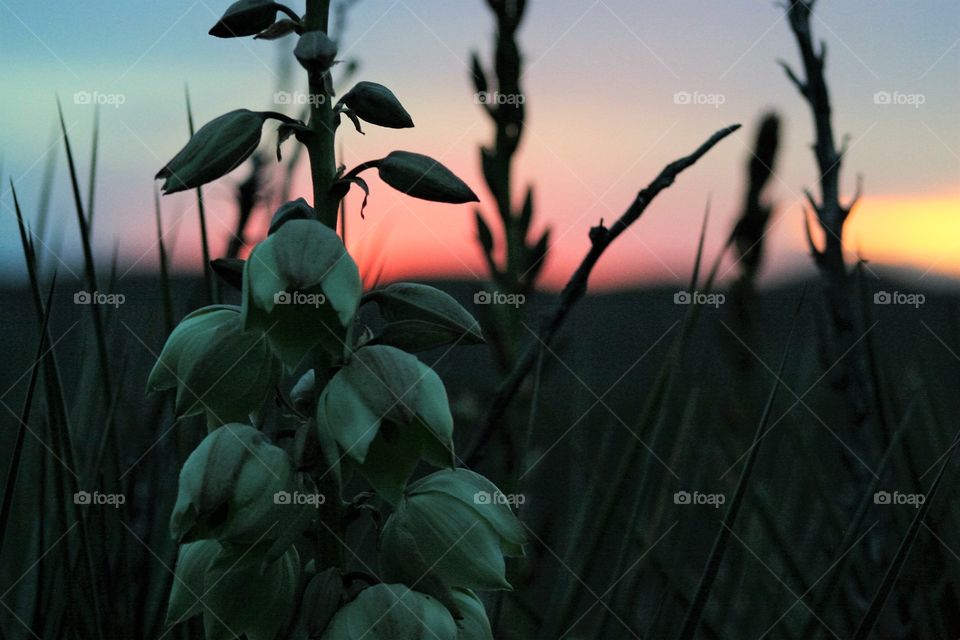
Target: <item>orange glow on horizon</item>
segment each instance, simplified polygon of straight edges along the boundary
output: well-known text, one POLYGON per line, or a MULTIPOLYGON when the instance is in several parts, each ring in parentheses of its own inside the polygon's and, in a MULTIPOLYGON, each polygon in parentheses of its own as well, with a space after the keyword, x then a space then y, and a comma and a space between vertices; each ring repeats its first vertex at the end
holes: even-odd
POLYGON ((915 268, 925 273, 929 271, 954 276, 960 276, 960 196, 893 196, 863 199, 850 217, 846 231, 846 249, 854 254, 875 262, 915 268))

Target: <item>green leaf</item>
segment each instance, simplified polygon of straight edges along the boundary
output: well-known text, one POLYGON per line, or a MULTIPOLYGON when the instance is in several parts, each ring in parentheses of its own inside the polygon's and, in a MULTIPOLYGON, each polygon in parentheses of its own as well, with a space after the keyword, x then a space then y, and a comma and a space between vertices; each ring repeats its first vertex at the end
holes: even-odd
POLYGON ((399 129, 414 127, 411 117, 391 90, 384 86, 376 83, 364 81, 354 86, 339 102, 344 105, 363 121, 379 126, 399 129))
POLYGON ((435 599, 400 584, 380 584, 365 589, 351 602, 347 604, 337 612, 321 640, 351 640, 362 637, 366 640, 457 640, 457 628, 452 616, 442 604, 435 599))
POLYGON ((422 350, 453 343, 476 344, 484 342, 479 322, 450 295, 433 287, 412 283, 395 283, 383 289, 370 292, 366 298, 377 303, 382 314, 389 322, 384 332, 376 341, 410 351, 422 350))
POLYGON ((413 197, 430 201, 457 204, 480 201, 478 197, 464 182, 436 160, 424 155, 403 151, 395 151, 379 162, 379 175, 384 182, 395 189, 413 197))
POLYGON ((478 239, 484 252, 488 255, 492 255, 494 247, 494 237, 489 227, 478 210, 476 213, 476 223, 478 234, 478 239))
POLYGON ((190 139, 185 147, 157 173, 156 179, 164 179, 162 190, 165 195, 194 188, 215 180, 231 172, 252 155, 259 145, 263 124, 271 115, 243 109, 238 109, 218 117, 200 128, 190 139))
POLYGON ((260 408, 272 392, 280 374, 279 361, 273 356, 262 333, 244 331, 239 307, 221 305, 203 308, 187 316, 171 334, 148 380, 148 391, 176 388, 176 413, 178 417, 209 412, 220 423, 245 420, 249 414, 260 408))
POLYGON ((278 8, 276 3, 266 0, 239 0, 229 6, 218 22, 210 29, 209 34, 220 38, 242 37, 254 35, 271 26, 274 22, 278 8))
POLYGON ((318 344, 332 354, 342 354, 345 348, 346 328, 353 322, 362 290, 358 268, 335 232, 319 221, 295 219, 287 221, 265 240, 255 247, 245 265, 242 311, 245 326, 265 331, 271 346, 289 368, 293 369, 308 350, 318 344))

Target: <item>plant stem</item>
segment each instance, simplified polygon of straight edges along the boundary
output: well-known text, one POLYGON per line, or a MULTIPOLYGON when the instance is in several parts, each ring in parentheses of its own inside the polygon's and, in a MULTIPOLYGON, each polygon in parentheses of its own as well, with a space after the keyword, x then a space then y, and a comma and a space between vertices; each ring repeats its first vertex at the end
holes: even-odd
MULTIPOLYGON (((309 91, 312 96, 323 96, 312 101, 310 120, 311 134, 306 144, 311 166, 311 177, 314 195, 314 207, 321 222, 336 230, 340 201, 329 193, 336 176, 336 160, 334 142, 336 119, 332 107, 332 91, 325 73, 322 77, 311 75, 309 79, 309 91)), ((320 492, 327 498, 320 512, 320 521, 316 530, 317 542, 318 566, 343 566, 344 556, 344 532, 340 483, 336 475, 322 465, 313 472, 320 492)), ((306 31, 317 30, 328 31, 330 0, 307 0, 307 11, 304 21, 306 31)), ((330 363, 326 356, 315 359, 316 391, 317 399, 327 381, 326 376, 330 363)))
MULTIPOLYGON (((312 101, 310 120, 311 134, 306 144, 311 166, 311 178, 313 186, 314 207, 320 221, 335 230, 337 225, 339 203, 338 199, 331 196, 330 191, 336 176, 336 164, 334 144, 334 135, 337 123, 332 106, 332 92, 326 79, 328 75, 321 76, 312 75, 309 79, 309 94, 315 97, 312 101)), ((330 0, 308 0, 304 28, 308 31, 328 31, 330 0)))

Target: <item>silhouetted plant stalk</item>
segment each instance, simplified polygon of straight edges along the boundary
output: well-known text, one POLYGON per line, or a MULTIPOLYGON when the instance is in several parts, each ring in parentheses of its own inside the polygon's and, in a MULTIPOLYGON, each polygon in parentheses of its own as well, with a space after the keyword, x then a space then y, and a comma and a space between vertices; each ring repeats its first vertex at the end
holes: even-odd
POLYGON ((752 153, 748 162, 747 186, 741 213, 731 233, 731 242, 735 252, 739 274, 731 289, 732 298, 737 316, 746 324, 751 324, 751 305, 758 275, 762 266, 764 254, 764 242, 773 209, 772 205, 763 195, 774 173, 780 136, 780 119, 775 113, 769 113, 761 121, 752 153))
MULTIPOLYGON (((481 475, 454 467, 453 420, 442 380, 412 352, 483 342, 478 322, 449 295, 426 285, 399 282, 364 295, 359 269, 336 232, 341 203, 353 185, 369 193, 363 172, 376 170, 384 183, 413 198, 456 204, 479 201, 471 188, 429 156, 399 150, 347 170, 335 163, 335 137, 344 115, 359 132, 363 124, 399 129, 413 127, 413 120, 388 87, 361 81, 335 102, 331 72, 337 61, 337 44, 327 36, 329 0, 308 0, 304 18, 285 6, 262 0, 241 0, 231 5, 209 33, 219 37, 299 35, 294 55, 308 74, 311 98, 308 123, 277 112, 231 111, 203 126, 159 173, 165 194, 194 189, 230 173, 256 153, 266 121, 278 120, 277 149, 291 137, 306 148, 310 162, 313 205, 301 198, 278 207, 266 238, 254 247, 246 261, 231 258, 214 262, 215 271, 241 290, 242 306, 212 305, 188 314, 169 336, 147 383, 151 391, 175 390, 175 417, 203 416, 209 432, 183 463, 170 529, 180 548, 166 618, 171 625, 201 614, 207 639, 244 636, 256 640, 290 636, 342 640, 363 636, 369 640, 493 640, 484 605, 473 590, 508 590, 504 557, 522 555, 526 532, 497 487, 481 475), (375 529, 380 571, 351 545, 346 526, 358 520, 375 529), (386 326, 377 333, 360 323, 359 308, 375 302, 386 326), (353 473, 371 489, 344 500, 345 480, 353 473), (441 470, 409 482, 422 461, 441 470), (281 410, 272 414, 264 409, 271 399, 281 410)), ((249 210, 257 189, 249 188, 249 210)))
MULTIPOLYGON (((494 141, 491 146, 481 148, 481 164, 485 181, 496 203, 503 243, 502 259, 498 261, 496 243, 493 232, 478 210, 476 216, 478 238, 494 285, 503 293, 527 295, 533 290, 544 263, 549 241, 549 229, 533 241, 529 239, 533 213, 533 189, 528 187, 520 210, 515 210, 512 195, 512 174, 514 158, 523 137, 526 97, 521 88, 522 58, 516 38, 517 31, 523 19, 526 6, 526 0, 486 0, 497 20, 493 72, 493 78, 488 77, 477 54, 472 57, 473 79, 476 91, 476 100, 495 125, 494 141)), ((515 362, 525 334, 522 324, 524 314, 522 305, 492 305, 484 308, 487 331, 502 370, 509 371, 515 362)))
POLYGON ((826 46, 822 41, 818 50, 813 41, 811 18, 816 0, 795 0, 785 9, 800 52, 805 78, 801 79, 786 62, 780 61, 788 77, 808 103, 811 110, 816 137, 814 151, 819 171, 820 201, 808 190, 805 194, 823 234, 823 249, 817 247, 808 220, 805 227, 810 252, 825 284, 826 296, 832 324, 831 364, 841 360, 834 370, 834 387, 846 395, 852 428, 861 425, 869 414, 872 403, 863 350, 859 347, 850 282, 843 253, 843 227, 861 194, 861 181, 858 177, 857 192, 847 204, 840 203, 840 171, 846 147, 837 148, 832 125, 832 107, 824 73, 826 46))
POLYGON ((608 247, 631 225, 637 221, 652 201, 659 193, 673 184, 679 174, 694 164, 720 141, 741 127, 736 123, 716 132, 694 152, 667 165, 649 185, 640 191, 630 207, 609 227, 605 227, 602 222, 589 231, 590 248, 561 293, 555 309, 543 324, 537 336, 533 339, 508 376, 501 384, 479 426, 477 436, 466 458, 467 465, 473 465, 479 458, 496 429, 502 417, 535 363, 539 351, 543 345, 549 346, 562 326, 571 310, 586 292, 590 274, 608 247))

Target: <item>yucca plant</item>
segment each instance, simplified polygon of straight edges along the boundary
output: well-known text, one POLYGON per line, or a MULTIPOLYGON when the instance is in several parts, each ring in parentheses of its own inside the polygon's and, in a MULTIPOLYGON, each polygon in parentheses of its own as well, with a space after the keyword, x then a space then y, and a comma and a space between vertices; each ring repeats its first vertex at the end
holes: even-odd
POLYGON ((506 589, 504 556, 523 554, 524 529, 492 482, 455 464, 452 416, 440 377, 410 352, 438 346, 480 342, 478 322, 448 295, 426 285, 398 283, 364 295, 359 270, 336 231, 340 203, 353 185, 369 192, 362 172, 375 169, 384 183, 414 198, 457 204, 477 201, 471 188, 429 156, 399 150, 348 170, 335 164, 334 141, 345 116, 359 131, 365 124, 393 128, 413 127, 412 118, 388 87, 361 81, 336 101, 331 87, 338 47, 327 35, 329 0, 308 0, 304 16, 284 5, 260 0, 240 0, 229 7, 209 33, 218 37, 296 35, 294 55, 307 74, 313 101, 308 123, 275 112, 231 111, 203 126, 159 173, 166 194, 198 187, 233 171, 256 151, 267 122, 279 121, 277 147, 291 136, 309 155, 313 191, 311 204, 302 198, 279 207, 266 237, 253 248, 239 278, 241 305, 211 305, 188 314, 171 334, 147 382, 151 391, 174 390, 176 416, 203 415, 209 432, 183 464, 170 529, 180 547, 167 616, 170 625, 201 614, 206 638, 246 637, 257 640, 279 638, 458 639, 492 638, 483 605, 474 591, 506 589), (379 572, 350 537, 347 524, 371 513, 379 536, 379 572), (360 324, 358 310, 375 302, 386 324, 378 334, 360 324), (344 498, 352 474, 374 491, 344 498), (439 470, 410 483, 421 461, 439 470), (285 409, 277 416, 266 410, 275 397, 285 409), (393 508, 384 523, 379 504, 393 508))

